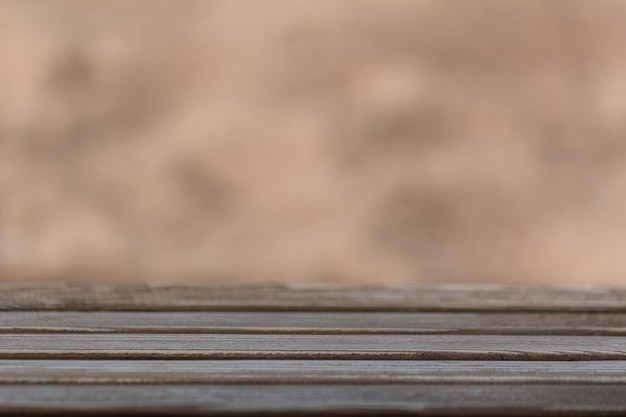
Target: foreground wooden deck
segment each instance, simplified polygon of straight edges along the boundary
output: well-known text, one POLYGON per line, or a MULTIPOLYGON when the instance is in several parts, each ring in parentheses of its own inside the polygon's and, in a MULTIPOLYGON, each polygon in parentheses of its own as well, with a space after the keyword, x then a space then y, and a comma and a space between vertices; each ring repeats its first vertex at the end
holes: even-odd
POLYGON ((259 288, 119 287, 96 286, 22 287, 0 286, 0 412, 6 414, 121 414, 318 415, 570 415, 575 414, 626 415, 626 289, 557 287, 435 286, 394 289, 293 289, 282 287, 259 288))

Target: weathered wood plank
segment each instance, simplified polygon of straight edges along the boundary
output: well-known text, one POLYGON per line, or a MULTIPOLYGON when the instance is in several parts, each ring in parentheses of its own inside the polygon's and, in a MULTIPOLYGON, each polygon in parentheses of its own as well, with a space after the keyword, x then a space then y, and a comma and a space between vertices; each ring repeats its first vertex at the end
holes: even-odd
POLYGON ((585 287, 468 285, 418 286, 391 288, 333 289, 274 287, 228 288, 201 287, 99 286, 78 285, 23 287, 4 283, 0 288, 0 310, 68 310, 201 311, 218 310, 239 311, 280 310, 387 311, 471 310, 548 311, 626 311, 626 288, 590 286, 585 287))
POLYGON ((206 386, 198 385, 140 386, 12 385, 0 386, 0 413, 16 413, 56 412, 64 414, 96 412, 109 415, 130 414, 143 415, 150 414, 205 415, 229 413, 253 413, 259 415, 274 413, 294 415, 315 413, 373 415, 487 415, 570 415, 575 412, 596 415, 626 413, 626 385, 482 385, 417 385, 228 385, 206 386))
POLYGON ((567 313, 523 312, 481 312, 473 313, 451 312, 288 312, 97 312, 7 311, 0 313, 0 333, 75 333, 79 332, 122 333, 228 333, 355 334, 373 333, 382 334, 432 334, 437 333, 460 334, 540 334, 563 335, 626 335, 626 313, 587 313, 571 312, 567 313))
POLYGON ((0 384, 232 384, 387 384, 391 383, 476 384, 494 383, 501 384, 626 384, 626 361, 546 361, 532 362, 510 361, 329 361, 303 360, 231 360, 227 361, 205 360, 189 361, 131 360, 0 360, 0 384))
POLYGON ((395 359, 518 360, 606 360, 626 359, 626 337, 610 336, 546 336, 542 335, 520 336, 499 335, 495 336, 471 335, 308 335, 174 334, 112 334, 1 334, 0 339, 0 359, 36 359, 69 358, 113 359, 117 358, 172 359, 395 359))

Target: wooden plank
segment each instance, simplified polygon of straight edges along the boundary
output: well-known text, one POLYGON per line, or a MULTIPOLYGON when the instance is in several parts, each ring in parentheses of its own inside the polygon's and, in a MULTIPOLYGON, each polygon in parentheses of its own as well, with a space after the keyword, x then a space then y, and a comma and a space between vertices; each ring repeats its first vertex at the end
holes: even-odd
POLYGON ((310 311, 321 310, 344 311, 425 311, 454 310, 563 311, 626 311, 626 288, 591 286, 526 286, 470 285, 418 286, 390 288, 338 288, 332 289, 276 287, 223 288, 207 287, 100 286, 78 285, 28 287, 5 284, 0 287, 0 310, 72 310, 195 311, 310 311))
POLYGON ((73 358, 108 359, 320 359, 407 359, 506 360, 607 360, 626 359, 626 337, 610 336, 554 336, 534 335, 530 336, 438 335, 310 335, 172 334, 112 334, 2 334, 0 338, 0 359, 69 359, 73 358))
POLYGON ((285 360, 279 362, 272 360, 231 360, 227 361, 205 360, 190 361, 136 360, 0 360, 0 384, 227 384, 387 384, 391 383, 476 384, 494 383, 505 384, 626 384, 626 361, 544 361, 532 362, 510 361, 349 361, 285 360))
POLYGON ((626 313, 602 313, 486 312, 465 313, 461 312, 340 312, 151 312, 95 312, 10 311, 0 314, 0 333, 74 333, 78 332, 111 333, 216 333, 363 334, 367 333, 388 334, 529 334, 572 335, 626 335, 626 313))
POLYGON ((103 386, 59 385, 50 386, 24 385, 0 385, 0 413, 19 413, 55 412, 59 414, 79 413, 84 414, 90 412, 109 415, 129 414, 140 415, 154 414, 199 415, 231 414, 236 413, 307 415, 323 413, 327 415, 451 415, 570 415, 575 412, 590 415, 607 415, 626 412, 626 385, 487 385, 414 385, 195 385, 103 386))

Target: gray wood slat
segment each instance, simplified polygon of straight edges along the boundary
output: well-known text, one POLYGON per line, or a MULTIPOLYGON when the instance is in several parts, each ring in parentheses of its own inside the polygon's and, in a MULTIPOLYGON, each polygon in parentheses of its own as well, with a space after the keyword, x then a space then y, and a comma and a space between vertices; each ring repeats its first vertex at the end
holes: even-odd
POLYGON ((626 289, 617 287, 584 286, 580 287, 552 286, 449 285, 439 286, 413 286, 401 288, 337 288, 333 289, 274 287, 223 288, 205 287, 178 287, 82 285, 36 286, 28 287, 5 284, 0 287, 0 310, 74 310, 197 311, 221 310, 236 311, 280 310, 391 311, 468 310, 579 311, 626 311, 626 289))
POLYGON ((626 361, 543 361, 534 362, 508 361, 327 361, 305 360, 231 360, 227 361, 203 360, 192 361, 134 360, 0 360, 0 384, 221 384, 234 383, 257 384, 378 384, 393 383, 478 384, 482 383, 517 384, 545 383, 562 384, 626 384, 626 361))
POLYGON ((95 312, 9 311, 0 313, 0 333, 73 332, 132 333, 330 333, 424 334, 443 333, 466 334, 535 334, 568 335, 626 335, 626 313, 599 313, 487 312, 472 313, 454 312, 430 312, 408 313, 380 312, 136 312, 95 312))
POLYGON ((170 334, 10 334, 1 334, 0 339, 0 359, 13 359, 26 358, 37 359, 68 358, 113 359, 117 358, 170 359, 415 359, 500 360, 581 360, 626 359, 626 337, 612 336, 549 336, 539 335, 519 336, 499 335, 495 336, 473 335, 312 335, 170 334))
POLYGON ((55 411, 60 414, 96 412, 109 415, 130 414, 194 414, 253 413, 257 415, 276 413, 293 415, 319 413, 332 414, 385 415, 431 415, 435 414, 456 415, 569 415, 579 413, 603 415, 626 412, 626 385, 488 385, 404 385, 208 385, 137 386, 15 385, 0 386, 0 412, 9 413, 14 412, 27 413, 55 411))

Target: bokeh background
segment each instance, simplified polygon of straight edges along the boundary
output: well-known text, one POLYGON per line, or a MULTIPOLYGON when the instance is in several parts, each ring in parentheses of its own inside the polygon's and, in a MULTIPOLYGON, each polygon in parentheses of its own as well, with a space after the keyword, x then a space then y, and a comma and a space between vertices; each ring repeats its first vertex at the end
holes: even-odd
POLYGON ((626 277, 626 1, 578 0, 167 0, 0 0, 0 281, 51 280, 135 282, 242 283, 265 282, 399 284, 421 282, 622 283, 626 277))

